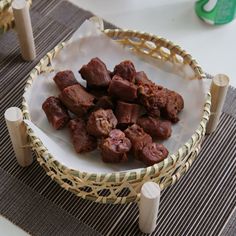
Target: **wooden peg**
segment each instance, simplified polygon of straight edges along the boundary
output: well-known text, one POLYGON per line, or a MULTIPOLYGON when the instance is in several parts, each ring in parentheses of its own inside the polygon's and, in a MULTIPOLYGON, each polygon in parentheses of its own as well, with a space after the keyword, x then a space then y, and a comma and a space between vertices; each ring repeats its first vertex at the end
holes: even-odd
POLYGON ((142 186, 141 191, 141 193, 139 207, 139 227, 142 232, 147 233, 152 233, 156 227, 156 223, 159 206, 160 200, 160 189, 159 185, 153 182, 147 182, 142 186))
POLYGON ((32 29, 31 21, 29 11, 29 7, 28 3, 24 0, 14 0, 12 4, 12 7, 15 21, 16 29, 18 36, 21 51, 22 57, 24 60, 29 61, 33 60, 36 56, 35 47, 32 29))
POLYGON ((210 91, 211 91, 212 100, 211 109, 211 113, 210 118, 207 125, 206 132, 208 134, 214 132, 218 124, 223 106, 227 92, 229 84, 229 77, 223 74, 217 74, 212 80, 211 87, 210 91))
POLYGON ((18 163, 23 167, 25 167, 31 164, 33 160, 31 150, 28 146, 28 142, 27 137, 26 128, 23 121, 23 117, 22 112, 19 108, 15 107, 11 107, 6 110, 4 115, 8 130, 12 143, 13 147, 18 163))

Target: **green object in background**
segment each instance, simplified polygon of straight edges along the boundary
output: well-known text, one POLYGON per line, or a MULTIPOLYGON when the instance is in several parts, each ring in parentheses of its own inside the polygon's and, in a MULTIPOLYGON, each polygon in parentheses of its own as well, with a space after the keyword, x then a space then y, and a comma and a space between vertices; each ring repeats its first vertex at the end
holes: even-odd
POLYGON ((211 24, 218 25, 225 24, 230 22, 234 19, 236 11, 236 0, 200 0, 195 3, 195 10, 197 15, 206 22, 211 24))

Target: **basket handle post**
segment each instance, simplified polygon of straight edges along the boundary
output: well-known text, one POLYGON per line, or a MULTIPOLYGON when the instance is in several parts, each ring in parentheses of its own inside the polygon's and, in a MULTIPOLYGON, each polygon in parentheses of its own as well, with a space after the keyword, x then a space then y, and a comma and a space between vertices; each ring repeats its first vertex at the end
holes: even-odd
POLYGON ((19 41, 21 50, 22 58, 27 61, 31 61, 35 59, 36 56, 35 47, 33 34, 31 22, 29 11, 29 7, 28 3, 24 0, 14 0, 12 4, 13 13, 15 21, 16 29, 18 36, 19 41))
POLYGON ((139 210, 139 227, 142 232, 147 233, 152 233, 156 227, 156 223, 158 212, 160 201, 160 189, 159 185, 153 182, 148 182, 144 183, 141 189, 140 197, 139 210))
POLYGON ((206 134, 210 134, 210 133, 214 132, 219 122, 220 117, 223 106, 227 92, 229 84, 229 77, 223 74, 218 74, 212 79, 211 88, 211 90, 210 88, 212 98, 211 101, 211 113, 210 118, 207 125, 206 130, 206 134))
POLYGON ((10 137, 16 157, 17 160, 20 166, 24 167, 29 166, 32 162, 33 160, 31 150, 28 144, 28 138, 25 125, 23 121, 23 115, 21 110, 17 107, 11 107, 6 110, 4 115, 6 123, 10 137))

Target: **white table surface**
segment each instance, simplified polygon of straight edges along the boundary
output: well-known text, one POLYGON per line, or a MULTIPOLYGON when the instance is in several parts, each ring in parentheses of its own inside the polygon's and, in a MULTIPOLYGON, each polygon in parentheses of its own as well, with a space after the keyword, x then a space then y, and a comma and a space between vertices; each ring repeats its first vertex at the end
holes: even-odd
MULTIPOLYGON (((174 42, 179 45, 191 54, 195 58, 205 71, 212 74, 224 73, 230 77, 230 84, 236 87, 236 68, 235 64, 236 42, 236 20, 224 26, 211 26, 199 20, 194 11, 194 0, 173 0, 169 1, 163 0, 101 0, 97 1, 91 0, 71 0, 73 3, 102 17, 108 21, 124 29, 132 29, 149 32, 166 38, 174 42)), ((0 215, 0 235, 11 236, 22 236, 29 235, 0 215)))

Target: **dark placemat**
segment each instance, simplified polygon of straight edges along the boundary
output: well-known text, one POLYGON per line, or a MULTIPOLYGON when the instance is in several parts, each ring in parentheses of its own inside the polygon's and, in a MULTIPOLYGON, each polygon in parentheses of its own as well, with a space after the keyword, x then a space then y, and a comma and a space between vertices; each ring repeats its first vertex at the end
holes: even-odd
MULTIPOLYGON (((28 73, 38 62, 41 57, 61 41, 69 37, 80 24, 93 14, 76 7, 70 3, 56 0, 34 0, 31 12, 34 34, 36 41, 37 59, 32 62, 23 62, 20 56, 15 33, 12 30, 0 37, 0 78, 1 82, 0 93, 1 114, 0 119, 1 140, 0 177, 0 213, 28 232, 34 235, 91 235, 95 234, 110 235, 140 235, 141 233, 138 228, 138 209, 137 204, 115 205, 104 205, 84 200, 63 189, 49 178, 35 160, 31 166, 22 169, 17 163, 11 145, 3 117, 5 109, 12 106, 21 106, 23 90, 28 73)), ((236 166, 235 162, 236 152, 236 91, 232 86, 229 90, 220 123, 215 133, 206 138, 199 156, 189 171, 177 184, 162 192, 160 208, 156 231, 152 235, 232 235, 236 234, 235 223, 236 214, 234 210, 236 206, 236 166)), ((112 28, 112 25, 106 23, 106 27, 112 28)))

